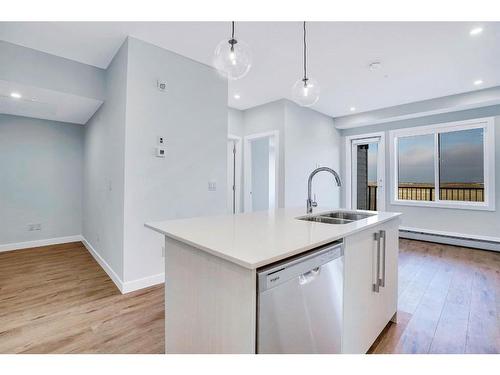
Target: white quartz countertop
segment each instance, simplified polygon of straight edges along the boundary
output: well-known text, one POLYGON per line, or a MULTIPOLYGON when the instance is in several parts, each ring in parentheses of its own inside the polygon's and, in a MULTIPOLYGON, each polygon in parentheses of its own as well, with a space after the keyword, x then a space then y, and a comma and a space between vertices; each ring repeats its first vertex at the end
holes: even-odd
MULTIPOLYGON (((329 224, 299 220, 295 218, 306 215, 304 207, 295 209, 280 209, 243 214, 202 217, 146 223, 145 226, 166 236, 185 243, 191 246, 249 269, 255 269, 326 244, 384 222, 398 217, 401 213, 380 212, 365 219, 346 224, 329 224)), ((314 214, 330 211, 334 209, 316 209, 314 214)))

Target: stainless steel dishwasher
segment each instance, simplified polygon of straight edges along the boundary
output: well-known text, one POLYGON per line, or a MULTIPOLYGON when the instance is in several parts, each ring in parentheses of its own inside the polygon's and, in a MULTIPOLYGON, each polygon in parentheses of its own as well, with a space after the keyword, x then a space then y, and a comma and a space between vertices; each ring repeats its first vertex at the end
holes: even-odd
POLYGON ((257 353, 341 353, 341 335, 343 307, 343 241, 338 241, 307 253, 258 270, 257 353))

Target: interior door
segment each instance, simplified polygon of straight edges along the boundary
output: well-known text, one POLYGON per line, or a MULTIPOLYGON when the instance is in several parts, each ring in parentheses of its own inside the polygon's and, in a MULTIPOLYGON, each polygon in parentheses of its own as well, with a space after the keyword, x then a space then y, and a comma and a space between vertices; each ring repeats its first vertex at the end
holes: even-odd
POLYGON ((372 137, 368 138, 353 139, 351 145, 351 208, 358 209, 376 211, 385 211, 385 169, 384 146, 380 137, 372 137))
POLYGON ((249 135, 244 138, 244 210, 248 212, 272 209, 277 208, 278 196, 278 176, 279 174, 278 169, 279 141, 278 132, 272 132, 249 135))
POLYGON ((236 140, 230 138, 227 143, 227 209, 228 213, 236 213, 236 140))

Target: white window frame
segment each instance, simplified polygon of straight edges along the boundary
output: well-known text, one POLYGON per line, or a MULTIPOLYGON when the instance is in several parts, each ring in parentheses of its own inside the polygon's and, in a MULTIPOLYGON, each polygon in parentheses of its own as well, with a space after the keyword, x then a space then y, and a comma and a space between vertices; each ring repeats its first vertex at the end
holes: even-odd
POLYGON ((391 190, 390 194, 391 198, 391 204, 395 205, 445 208, 479 210, 495 211, 495 130, 493 117, 488 117, 462 121, 452 122, 389 131, 391 174, 391 190), (438 134, 443 133, 465 130, 476 129, 478 128, 484 129, 484 141, 483 145, 484 155, 484 202, 451 201, 439 199, 439 151, 438 134), (430 134, 434 134, 434 173, 435 201, 402 200, 398 198, 398 138, 402 137, 424 135, 430 134))

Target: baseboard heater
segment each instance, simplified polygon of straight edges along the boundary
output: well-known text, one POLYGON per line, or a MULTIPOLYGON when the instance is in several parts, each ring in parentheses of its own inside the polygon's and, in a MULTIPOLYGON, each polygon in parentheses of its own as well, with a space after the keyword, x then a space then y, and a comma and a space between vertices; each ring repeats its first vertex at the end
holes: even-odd
POLYGON ((399 234, 400 238, 412 239, 430 242, 440 243, 464 247, 474 248, 500 252, 500 241, 494 241, 475 238, 471 238, 464 236, 457 236, 442 234, 431 233, 423 231, 404 229, 400 229, 399 234))

